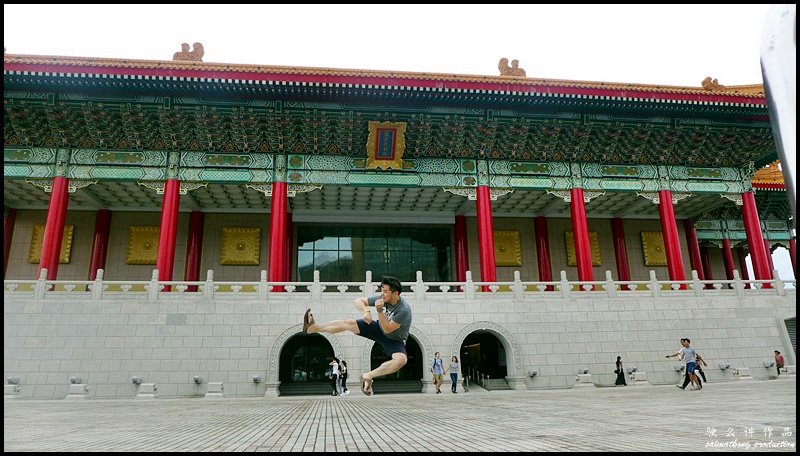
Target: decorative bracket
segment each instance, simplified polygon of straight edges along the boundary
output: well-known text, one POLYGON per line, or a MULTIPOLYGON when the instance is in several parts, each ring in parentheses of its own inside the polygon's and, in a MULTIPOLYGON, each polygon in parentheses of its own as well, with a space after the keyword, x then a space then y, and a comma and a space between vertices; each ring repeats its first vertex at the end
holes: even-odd
MULTIPOLYGON (((157 194, 162 195, 165 193, 165 181, 137 181, 138 186, 139 185, 156 191, 157 194)), ((179 195, 185 195, 190 191, 195 190, 202 187, 206 187, 208 184, 207 182, 203 183, 197 182, 181 182, 179 189, 179 195)))
POLYGON ((738 206, 743 206, 743 199, 741 195, 742 194, 722 194, 720 195, 722 198, 726 198, 732 201, 738 206))
MULTIPOLYGON (((468 199, 473 201, 477 200, 477 189, 471 188, 443 187, 443 190, 459 196, 467 197, 468 199)), ((506 195, 514 192, 514 189, 490 189, 490 200, 493 201, 497 200, 498 197, 506 195)))
POLYGON ((673 205, 677 204, 680 201, 693 195, 690 193, 671 193, 671 196, 673 205))
MULTIPOLYGON (((298 193, 310 192, 317 189, 321 189, 323 185, 291 184, 287 186, 287 197, 294 197, 298 193)), ((246 184, 246 187, 257 191, 263 193, 267 196, 272 196, 272 192, 273 184, 246 184)))
POLYGON ((566 190, 546 190, 548 194, 550 194, 559 198, 563 200, 567 203, 571 203, 571 192, 566 190))
POLYGON ((660 204, 660 197, 659 193, 655 192, 636 192, 638 197, 639 196, 640 196, 652 201, 656 205, 660 204))

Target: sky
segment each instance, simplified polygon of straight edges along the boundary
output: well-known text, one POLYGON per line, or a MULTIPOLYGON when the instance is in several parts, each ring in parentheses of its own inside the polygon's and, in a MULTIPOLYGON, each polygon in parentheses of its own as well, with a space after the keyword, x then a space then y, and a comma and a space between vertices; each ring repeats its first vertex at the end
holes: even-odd
POLYGON ((449 5, 313 5, 74 5, 4 4, 4 44, 8 53, 163 60, 170 60, 182 43, 203 43, 206 62, 486 75, 498 75, 497 63, 503 57, 519 60, 528 77, 700 87, 702 80, 708 75, 725 85, 761 84, 760 45, 769 5, 449 5))
MULTIPOLYGON (((83 5, 4 4, 4 45, 8 54, 170 60, 183 43, 203 43, 205 62, 474 75, 497 75, 500 58, 517 59, 529 78, 556 79, 696 87, 709 75, 725 86, 763 84, 759 55, 770 5, 554 5, 464 4, 296 5, 198 5, 83 5)), ((795 278, 787 250, 781 248, 773 258, 782 278, 795 278)))

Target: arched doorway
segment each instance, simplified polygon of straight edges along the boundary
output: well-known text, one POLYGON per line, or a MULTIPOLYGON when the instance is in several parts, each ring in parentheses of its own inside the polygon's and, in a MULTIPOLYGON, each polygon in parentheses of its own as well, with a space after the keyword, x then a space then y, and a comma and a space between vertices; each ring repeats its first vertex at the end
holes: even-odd
POLYGON ((331 391, 329 375, 331 368, 329 364, 331 359, 334 355, 334 349, 325 337, 318 334, 298 334, 288 340, 281 351, 279 367, 280 395, 329 395, 331 391))
POLYGON ((508 374, 506 359, 506 350, 501 340, 491 332, 483 330, 476 330, 469 334, 464 340, 460 348, 461 357, 462 375, 467 376, 475 383, 482 384, 478 376, 482 379, 488 376, 491 382, 491 389, 507 389, 505 379, 508 374), (498 380, 497 382, 491 380, 498 380))
MULTIPOLYGON (((425 367, 425 361, 422 356, 422 351, 419 344, 413 336, 409 336, 406 343, 406 348, 408 360, 406 365, 398 371, 388 376, 381 377, 375 382, 374 394, 405 393, 420 393, 422 389, 423 368, 425 367)), ((370 355, 370 369, 373 369, 389 359, 382 346, 377 343, 373 345, 370 355)))

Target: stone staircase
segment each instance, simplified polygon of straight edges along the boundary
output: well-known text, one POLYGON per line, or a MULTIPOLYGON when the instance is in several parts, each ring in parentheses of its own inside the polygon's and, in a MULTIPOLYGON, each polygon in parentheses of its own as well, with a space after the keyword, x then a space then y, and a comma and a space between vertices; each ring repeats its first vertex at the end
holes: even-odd
POLYGON ((486 387, 489 391, 506 390, 513 390, 504 378, 491 379, 490 378, 487 383, 486 387))
MULTIPOLYGON (((279 388, 281 396, 306 396, 331 395, 332 389, 328 382, 298 382, 294 383, 282 383, 279 388)), ((375 395, 390 394, 422 393, 422 380, 390 380, 380 379, 376 381, 375 395)), ((354 379, 348 379, 347 386, 351 393, 361 395, 360 384, 357 377, 354 379)))

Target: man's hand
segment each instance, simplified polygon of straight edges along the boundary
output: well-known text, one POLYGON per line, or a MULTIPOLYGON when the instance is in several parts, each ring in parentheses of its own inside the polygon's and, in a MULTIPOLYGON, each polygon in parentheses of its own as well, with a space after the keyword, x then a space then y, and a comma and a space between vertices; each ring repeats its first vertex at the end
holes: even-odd
POLYGON ((372 312, 366 311, 364 313, 363 319, 365 323, 369 324, 372 322, 372 318, 371 313, 372 312))
POLYGON ((383 310, 384 306, 384 302, 383 299, 379 299, 375 302, 374 306, 378 312, 384 311, 383 310))

